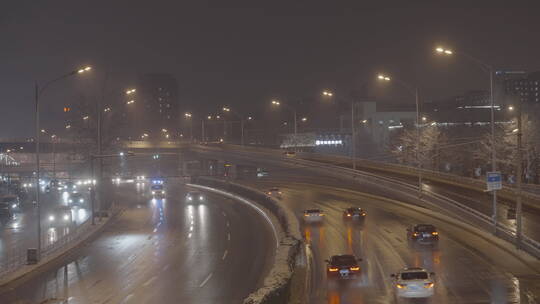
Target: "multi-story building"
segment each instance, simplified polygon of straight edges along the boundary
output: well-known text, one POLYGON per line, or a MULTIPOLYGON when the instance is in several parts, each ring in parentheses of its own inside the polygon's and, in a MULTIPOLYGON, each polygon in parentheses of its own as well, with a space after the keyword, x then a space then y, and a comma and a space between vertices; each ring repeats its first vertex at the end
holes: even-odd
POLYGON ((178 130, 180 116, 179 113, 179 96, 178 83, 173 75, 162 73, 150 73, 139 76, 137 86, 136 101, 142 105, 136 114, 138 123, 137 134, 148 134, 149 139, 164 136, 167 134, 174 138, 174 131, 178 130))
POLYGON ((502 80, 502 84, 505 95, 510 96, 516 96, 522 103, 540 103, 540 72, 527 73, 520 71, 497 71, 496 75, 502 80))

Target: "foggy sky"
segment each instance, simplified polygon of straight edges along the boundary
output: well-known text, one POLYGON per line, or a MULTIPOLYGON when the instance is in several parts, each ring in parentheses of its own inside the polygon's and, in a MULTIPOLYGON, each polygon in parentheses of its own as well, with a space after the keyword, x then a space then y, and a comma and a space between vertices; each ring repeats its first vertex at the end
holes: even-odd
POLYGON ((33 86, 35 81, 42 83, 84 64, 90 64, 95 68, 91 75, 77 76, 57 84, 45 93, 42 100, 43 127, 54 130, 62 127, 62 106, 76 100, 101 98, 106 73, 106 101, 110 103, 119 98, 124 89, 133 85, 138 74, 148 72, 168 72, 175 75, 179 83, 182 109, 195 111, 202 107, 209 111, 224 104, 246 111, 262 109, 271 98, 294 99, 318 95, 322 89, 331 89, 339 96, 345 96, 365 82, 369 83, 371 96, 405 102, 413 101, 407 92, 394 85, 383 87, 372 80, 377 72, 384 72, 419 86, 424 100, 445 98, 472 89, 488 89, 487 75, 476 66, 459 57, 443 58, 433 55, 433 48, 440 44, 469 53, 498 68, 512 68, 533 71, 540 70, 539 5, 532 1, 506 1, 507 6, 495 1, 458 1, 442 6, 431 1, 398 1, 399 5, 358 6, 352 2, 322 1, 248 1, 244 2, 214 1, 30 1, 23 0, 0 3, 0 138, 31 136, 33 129, 33 86))

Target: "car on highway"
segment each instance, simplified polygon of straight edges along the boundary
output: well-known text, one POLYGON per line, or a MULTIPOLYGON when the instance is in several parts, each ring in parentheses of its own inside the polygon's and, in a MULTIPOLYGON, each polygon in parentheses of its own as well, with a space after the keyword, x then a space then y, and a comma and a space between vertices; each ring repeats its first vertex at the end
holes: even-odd
POLYGON ((68 226, 72 224, 73 222, 72 210, 71 207, 67 206, 58 206, 54 208, 53 208, 51 212, 49 213, 47 218, 49 226, 53 227, 64 226, 68 226))
POLYGON ((7 203, 0 202, 0 220, 8 220, 12 218, 13 217, 13 213, 10 205, 7 203))
POLYGON ((349 207, 343 211, 343 218, 346 220, 361 220, 365 219, 366 215, 367 215, 366 211, 361 208, 357 207, 349 207))
POLYGON ((395 274, 390 274, 393 279, 395 294, 396 296, 404 298, 424 298, 431 297, 434 293, 434 289, 435 285, 433 272, 429 272, 423 268, 416 267, 412 268, 404 268, 395 274))
POLYGON ((12 213, 21 211, 21 203, 19 198, 17 195, 9 194, 7 195, 5 195, 0 198, 0 203, 6 204, 8 205, 12 212, 12 213))
POLYGON ((407 228, 407 239, 412 242, 423 244, 436 244, 439 239, 439 234, 435 226, 428 224, 418 224, 407 228))
POLYGON ((155 198, 161 198, 165 197, 165 191, 163 185, 164 184, 153 184, 150 189, 152 197, 155 198))
POLYGON ((83 206, 85 201, 84 197, 82 193, 74 193, 70 195, 68 199, 68 204, 72 206, 83 206))
POLYGON ((69 193, 73 193, 77 192, 77 186, 74 182, 70 181, 68 181, 64 184, 63 189, 63 190, 69 193))
POLYGON ((204 196, 200 192, 196 191, 191 191, 187 193, 185 197, 186 199, 186 201, 191 202, 198 201, 200 202, 204 200, 204 196))
POLYGON ((139 175, 135 177, 135 179, 137 184, 141 184, 146 182, 146 176, 142 175, 139 175))
POLYGON ((361 270, 360 265, 357 263, 363 260, 358 258, 357 259, 354 255, 347 254, 343 255, 334 255, 329 259, 324 261, 327 263, 327 278, 337 278, 346 279, 353 278, 359 274, 361 270))
POLYGON ((267 170, 263 168, 259 168, 257 169, 257 173, 256 175, 258 178, 267 177, 269 176, 269 174, 267 170))
POLYGON ((296 152, 294 151, 287 151, 283 152, 283 155, 287 157, 292 157, 296 156, 296 152))
POLYGON ((269 196, 271 196, 277 198, 282 198, 282 191, 278 188, 275 187, 271 188, 264 192, 269 196))
POLYGON ((323 221, 324 216, 324 212, 320 209, 306 209, 305 211, 304 209, 303 216, 304 222, 309 223, 319 223, 323 221))

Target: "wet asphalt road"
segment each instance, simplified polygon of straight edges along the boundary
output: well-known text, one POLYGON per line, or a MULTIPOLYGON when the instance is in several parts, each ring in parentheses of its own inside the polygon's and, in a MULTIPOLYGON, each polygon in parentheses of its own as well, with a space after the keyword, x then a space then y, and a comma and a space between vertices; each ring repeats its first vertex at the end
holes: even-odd
POLYGON ((238 202, 205 192, 203 202, 189 203, 184 200, 186 189, 176 180, 169 180, 165 187, 167 194, 165 199, 150 199, 148 186, 137 186, 133 184, 119 185, 117 199, 127 209, 118 219, 109 225, 99 237, 83 247, 75 259, 34 278, 11 290, 0 291, 0 303, 238 303, 260 285, 274 254, 275 242, 272 231, 256 211, 238 202))

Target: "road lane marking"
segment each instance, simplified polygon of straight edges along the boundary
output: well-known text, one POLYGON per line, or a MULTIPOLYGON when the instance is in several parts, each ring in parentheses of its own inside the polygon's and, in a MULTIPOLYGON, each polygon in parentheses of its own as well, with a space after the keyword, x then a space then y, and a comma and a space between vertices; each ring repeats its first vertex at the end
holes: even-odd
POLYGON ((133 294, 129 294, 129 295, 125 297, 123 301, 122 300, 121 304, 127 303, 133 296, 133 294))
POLYGON ((193 231, 193 226, 190 226, 190 231, 193 231))
POLYGON ((199 288, 201 288, 209 281, 213 274, 214 273, 210 273, 206 279, 199 285, 199 288))
POLYGON ((192 237, 192 233, 189 233, 188 236, 188 238, 191 238, 192 237))
POLYGON ((153 232, 156 233, 157 232, 157 228, 154 228, 153 232))
POLYGON ((157 278, 158 277, 154 276, 148 280, 144 283, 143 284, 144 287, 146 287, 151 284, 151 283, 157 279, 157 278))
POLYGON ((162 271, 167 271, 169 269, 170 265, 171 264, 169 264, 165 265, 162 269, 162 271))
POLYGON ((191 225, 195 224, 194 223, 193 219, 191 222, 191 225))
POLYGON ((222 260, 226 260, 225 259, 228 253, 228 249, 227 251, 226 249, 222 257, 222 260))
POLYGON ((230 241, 231 240, 231 236, 229 232, 228 234, 228 240, 230 241))
POLYGON ((229 221, 228 220, 226 224, 228 228, 230 225, 229 221))
POLYGON ((222 214, 225 218, 227 216, 225 212, 223 211, 222 210, 222 214))

